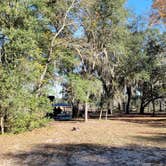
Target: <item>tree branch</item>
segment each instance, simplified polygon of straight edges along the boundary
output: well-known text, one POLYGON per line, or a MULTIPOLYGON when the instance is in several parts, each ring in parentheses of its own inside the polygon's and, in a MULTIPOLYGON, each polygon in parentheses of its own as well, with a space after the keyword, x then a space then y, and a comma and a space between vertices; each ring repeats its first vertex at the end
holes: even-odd
MULTIPOLYGON (((64 29, 66 25, 66 23, 67 17, 72 8, 73 8, 76 1, 77 0, 73 0, 71 4, 67 10, 63 19, 63 23, 61 27, 58 31, 59 32, 56 32, 51 41, 50 46, 48 57, 48 59, 43 72, 40 78, 39 83, 36 88, 35 91, 41 92, 40 91, 40 90, 43 85, 43 81, 46 75, 48 68, 48 66, 51 60, 53 52, 53 47, 55 46, 54 44, 56 39, 59 35, 64 29)), ((39 94, 38 92, 37 97, 39 94)))

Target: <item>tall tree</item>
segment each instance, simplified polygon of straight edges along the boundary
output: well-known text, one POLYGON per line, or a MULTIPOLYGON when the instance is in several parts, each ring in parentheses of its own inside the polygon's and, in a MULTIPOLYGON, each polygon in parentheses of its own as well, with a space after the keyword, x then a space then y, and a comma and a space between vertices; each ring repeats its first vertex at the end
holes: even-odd
POLYGON ((140 113, 144 113, 144 108, 151 102, 153 103, 156 99, 161 98, 165 98, 165 91, 164 84, 166 72, 165 59, 165 53, 166 49, 165 40, 165 33, 161 34, 157 31, 153 30, 149 32, 147 32, 144 44, 145 44, 144 50, 146 55, 143 62, 142 63, 143 66, 142 67, 147 74, 148 76, 147 80, 142 81, 142 93, 141 102, 140 113))
POLYGON ((111 99, 114 95, 115 91, 115 82, 116 78, 115 73, 115 69, 122 60, 125 53, 125 40, 128 33, 126 27, 125 29, 125 24, 127 13, 124 7, 125 0, 112 1, 114 0, 101 0, 97 1, 92 1, 84 6, 79 14, 78 18, 81 20, 80 25, 82 27, 84 34, 80 41, 80 45, 76 44, 75 47, 81 59, 84 72, 89 73, 94 73, 102 82, 104 91, 102 97, 102 101, 101 105, 103 105, 106 101, 108 109, 110 109, 110 103, 111 99))
MULTIPOLYGON (((70 30, 67 25, 71 24, 70 11, 74 8, 76 1, 74 0, 66 2, 67 1, 50 1, 46 0, 24 1, 21 0, 17 1, 0 1, 1 8, 0 9, 0 26, 1 30, 0 35, 0 59, 1 81, 2 85, 0 89, 1 93, 1 117, 7 121, 12 117, 14 121, 12 121, 10 129, 14 126, 18 116, 13 116, 17 114, 21 115, 21 109, 25 110, 26 116, 22 116, 28 118, 29 115, 32 119, 26 121, 28 123, 38 117, 40 121, 40 116, 37 116, 37 112, 42 112, 42 107, 45 105, 47 109, 49 103, 44 102, 43 97, 45 94, 46 86, 54 76, 55 65, 55 61, 58 57, 60 51, 62 54, 65 47, 66 37, 70 30), (12 108, 14 102, 15 100, 15 107, 12 108), (12 110, 17 107, 16 111, 12 110), (27 96, 27 100, 25 100, 25 96, 27 96), (29 101, 29 104, 24 101, 29 101), (34 117, 31 116, 33 113, 34 117)), ((41 115, 43 116, 44 111, 41 115)), ((29 124, 27 126, 28 129, 29 124)))
POLYGON ((152 15, 152 19, 153 23, 158 23, 160 20, 164 22, 162 23, 166 23, 166 1, 164 0, 154 0, 153 3, 152 8, 153 6, 154 12, 152 15))

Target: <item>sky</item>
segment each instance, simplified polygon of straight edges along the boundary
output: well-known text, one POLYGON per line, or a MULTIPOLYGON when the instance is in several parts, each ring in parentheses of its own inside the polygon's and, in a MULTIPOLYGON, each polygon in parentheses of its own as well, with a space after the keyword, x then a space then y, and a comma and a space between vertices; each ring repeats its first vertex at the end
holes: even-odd
MULTIPOLYGON (((126 7, 133 11, 136 15, 141 16, 148 16, 151 12, 151 8, 153 0, 127 0, 126 7)), ((160 30, 160 32, 164 32, 166 31, 165 26, 161 24, 162 25, 157 25, 153 27, 156 28, 160 30)))
POLYGON ((132 9, 132 11, 138 15, 142 15, 150 12, 151 7, 152 3, 152 0, 128 0, 126 6, 131 9, 132 9))

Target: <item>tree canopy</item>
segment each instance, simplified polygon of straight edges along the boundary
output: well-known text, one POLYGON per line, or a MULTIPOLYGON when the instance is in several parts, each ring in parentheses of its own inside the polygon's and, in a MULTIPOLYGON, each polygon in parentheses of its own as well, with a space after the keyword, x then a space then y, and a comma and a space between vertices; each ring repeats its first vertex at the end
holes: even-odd
POLYGON ((153 3, 153 5, 152 6, 155 11, 154 12, 152 16, 152 17, 155 23, 156 22, 157 22, 161 20, 162 21, 164 22, 162 23, 166 23, 166 1, 164 0, 154 0, 153 3))

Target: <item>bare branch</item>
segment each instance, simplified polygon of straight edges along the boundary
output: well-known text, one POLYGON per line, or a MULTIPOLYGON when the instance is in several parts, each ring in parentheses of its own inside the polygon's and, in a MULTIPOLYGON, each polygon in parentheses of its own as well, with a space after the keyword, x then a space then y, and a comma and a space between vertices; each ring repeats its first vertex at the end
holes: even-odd
POLYGON ((53 46, 55 41, 55 40, 63 30, 65 28, 66 24, 67 17, 72 8, 73 8, 76 1, 77 0, 73 0, 72 3, 67 10, 64 17, 62 26, 54 36, 51 42, 51 46, 53 46))

